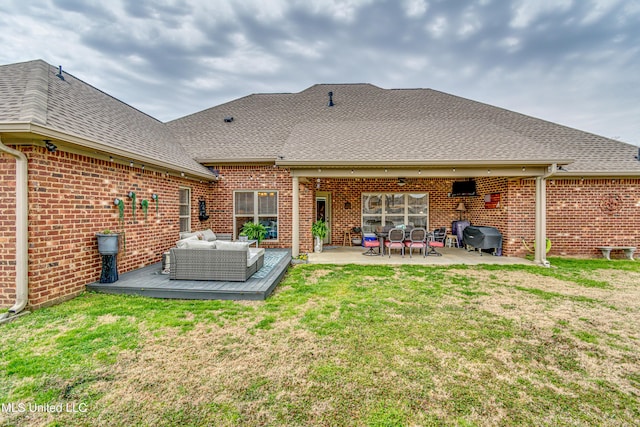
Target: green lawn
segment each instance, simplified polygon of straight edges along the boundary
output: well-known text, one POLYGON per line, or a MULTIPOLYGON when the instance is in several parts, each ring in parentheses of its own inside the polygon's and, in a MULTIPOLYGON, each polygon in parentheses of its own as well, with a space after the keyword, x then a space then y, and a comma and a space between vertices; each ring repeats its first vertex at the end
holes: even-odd
POLYGON ((640 418, 640 262, 552 259, 553 269, 524 266, 433 267, 409 266, 301 265, 294 267, 267 302, 175 301, 87 293, 64 304, 41 310, 0 326, 0 425, 174 426, 231 425, 370 426, 437 425, 481 426, 488 425, 638 425, 640 418))

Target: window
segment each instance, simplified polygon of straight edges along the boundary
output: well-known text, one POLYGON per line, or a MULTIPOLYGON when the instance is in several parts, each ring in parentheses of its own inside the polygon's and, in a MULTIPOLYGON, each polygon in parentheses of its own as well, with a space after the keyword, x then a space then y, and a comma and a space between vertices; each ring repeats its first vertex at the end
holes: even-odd
POLYGON ((428 194, 424 193, 417 194, 405 193, 387 193, 389 194, 364 193, 362 196, 362 227, 364 232, 374 232, 377 226, 394 225, 412 225, 416 227, 423 227, 428 229, 428 194))
POLYGON ((187 232, 191 231, 191 190, 188 188, 179 188, 179 220, 180 232, 187 232))
POLYGON ((234 194, 234 223, 235 237, 239 236, 243 225, 247 222, 253 222, 260 223, 265 226, 267 233, 264 240, 274 240, 278 238, 278 195, 277 191, 270 190, 264 191, 236 191, 234 194))

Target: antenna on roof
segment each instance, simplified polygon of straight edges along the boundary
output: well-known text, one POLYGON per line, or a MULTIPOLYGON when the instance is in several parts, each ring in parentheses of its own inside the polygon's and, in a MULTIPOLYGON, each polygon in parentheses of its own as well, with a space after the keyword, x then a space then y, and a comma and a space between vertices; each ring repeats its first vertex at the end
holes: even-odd
POLYGON ((57 73, 56 75, 57 77, 64 81, 65 80, 63 75, 62 72, 62 67, 60 64, 59 69, 58 75, 57 73))
POLYGON ((328 93, 329 99, 328 106, 331 107, 335 105, 332 98, 333 96, 333 92, 331 91, 329 92, 328 93))

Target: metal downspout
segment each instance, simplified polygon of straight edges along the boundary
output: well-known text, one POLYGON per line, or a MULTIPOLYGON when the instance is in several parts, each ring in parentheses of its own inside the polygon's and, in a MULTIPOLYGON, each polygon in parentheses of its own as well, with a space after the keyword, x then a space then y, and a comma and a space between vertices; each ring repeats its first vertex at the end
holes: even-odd
POLYGON ((16 300, 14 305, 10 308, 8 313, 0 314, 0 322, 7 320, 23 311, 28 302, 28 161, 26 156, 20 151, 5 146, 0 137, 0 152, 6 153, 16 158, 16 258, 16 300))

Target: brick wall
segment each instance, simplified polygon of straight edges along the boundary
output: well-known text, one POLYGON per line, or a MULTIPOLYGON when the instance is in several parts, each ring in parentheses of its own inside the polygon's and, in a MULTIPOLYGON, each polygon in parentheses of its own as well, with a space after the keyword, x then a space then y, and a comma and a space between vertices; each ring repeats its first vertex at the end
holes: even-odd
MULTIPOLYGON (((547 182, 547 234, 553 244, 551 253, 561 255, 578 255, 601 256, 601 252, 594 247, 606 245, 631 246, 640 247, 640 179, 555 179, 547 182)), ((623 256, 618 252, 612 256, 623 256)))
POLYGON ((234 232, 233 224, 234 216, 233 208, 234 204, 234 190, 273 190, 278 192, 278 239, 262 241, 261 246, 266 248, 285 247, 291 247, 291 235, 292 225, 291 221, 292 203, 292 178, 288 169, 275 167, 271 165, 240 166, 242 165, 228 166, 217 165, 213 167, 219 170, 221 179, 212 185, 210 190, 211 222, 212 228, 215 232, 230 233, 234 232))
MULTIPOLYGON (((138 168, 60 151, 51 154, 41 147, 21 147, 29 160, 29 275, 30 284, 29 303, 34 308, 71 298, 84 290, 85 285, 100 279, 101 259, 98 253, 95 233, 107 229, 122 231, 114 198, 124 199, 125 205, 124 228, 126 239, 126 253, 122 246, 118 259, 118 269, 121 273, 160 261, 162 253, 175 244, 178 237, 178 186, 184 186, 192 188, 192 224, 198 224, 197 198, 208 193, 208 185, 177 177, 168 177, 159 172, 143 171, 138 168), (133 219, 131 198, 126 197, 131 190, 137 194, 136 219, 133 219), (145 220, 140 204, 143 199, 149 200, 148 216, 145 220), (152 193, 159 194, 159 213, 151 197, 152 193)), ((15 227, 10 226, 15 222, 15 161, 4 157, 2 161, 2 183, 0 187, 0 204, 3 208, 2 227, 0 233, 0 304, 7 306, 13 303, 15 287, 15 227)), ((209 221, 201 226, 207 228, 209 221)))
MULTIPOLYGON (((640 247, 640 180, 636 179, 551 179, 547 181, 547 236, 553 242, 549 255, 558 255, 600 257, 601 253, 595 247, 605 245, 631 246, 640 247)), ((510 254, 521 255, 527 254, 520 239, 524 236, 531 248, 535 232, 535 180, 520 180, 509 183, 510 198, 508 224, 510 240, 510 254)), ((613 253, 612 256, 623 257, 622 253, 613 253)))
POLYGON ((15 297, 15 253, 16 249, 15 240, 15 184, 16 163, 14 158, 5 154, 0 154, 0 307, 8 307, 13 304, 15 297))

